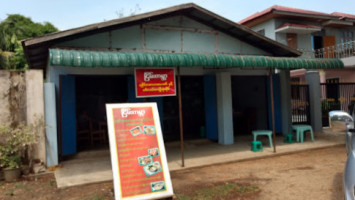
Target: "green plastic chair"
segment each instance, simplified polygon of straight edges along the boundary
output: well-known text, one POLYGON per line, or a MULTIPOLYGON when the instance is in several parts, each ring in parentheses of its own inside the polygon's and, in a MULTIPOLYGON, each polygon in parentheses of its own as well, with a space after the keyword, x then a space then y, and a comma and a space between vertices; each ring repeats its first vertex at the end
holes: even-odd
POLYGON ((255 152, 259 151, 263 151, 263 147, 261 141, 252 141, 252 143, 251 150, 255 152))
POLYGON ((312 141, 314 141, 313 129, 312 128, 310 125, 293 125, 292 128, 292 130, 296 131, 297 138, 297 142, 299 142, 303 143, 304 139, 304 134, 308 131, 310 132, 312 141))

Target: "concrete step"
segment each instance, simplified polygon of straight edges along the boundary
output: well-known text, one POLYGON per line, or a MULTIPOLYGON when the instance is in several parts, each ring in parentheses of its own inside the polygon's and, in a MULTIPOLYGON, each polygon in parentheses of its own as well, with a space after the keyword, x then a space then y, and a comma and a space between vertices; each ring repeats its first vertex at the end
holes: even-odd
POLYGON ((108 148, 106 149, 92 150, 79 152, 75 155, 74 155, 72 159, 95 159, 105 157, 110 157, 110 151, 108 148))

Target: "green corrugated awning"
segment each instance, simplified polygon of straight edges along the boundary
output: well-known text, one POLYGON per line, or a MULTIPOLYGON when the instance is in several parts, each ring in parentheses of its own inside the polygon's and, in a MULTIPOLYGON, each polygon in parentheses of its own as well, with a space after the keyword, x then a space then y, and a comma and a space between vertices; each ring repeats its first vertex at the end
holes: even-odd
POLYGON ((329 69, 344 68, 343 62, 339 59, 328 59, 324 58, 312 59, 302 58, 280 57, 258 56, 227 55, 225 54, 205 54, 183 53, 152 53, 130 52, 98 51, 70 50, 55 49, 49 49, 49 57, 50 65, 55 66, 88 67, 107 67, 109 68, 120 67, 197 67, 230 68, 236 67, 241 68, 267 68, 290 69, 329 69))

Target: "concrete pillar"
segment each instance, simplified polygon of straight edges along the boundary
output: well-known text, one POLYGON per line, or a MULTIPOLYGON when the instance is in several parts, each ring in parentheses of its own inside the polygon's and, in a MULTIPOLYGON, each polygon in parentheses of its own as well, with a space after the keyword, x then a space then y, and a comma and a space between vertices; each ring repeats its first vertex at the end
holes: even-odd
POLYGON ((56 105, 55 84, 53 83, 45 83, 44 86, 44 98, 45 112, 46 134, 47 141, 46 148, 46 161, 47 167, 58 165, 58 152, 57 131, 56 105))
POLYGON ((322 70, 319 70, 320 79, 320 83, 326 83, 326 71, 322 70))
MULTIPOLYGON (((27 70, 25 74, 26 84, 26 98, 27 106, 26 110, 27 114, 27 124, 35 123, 38 118, 44 121, 44 104, 43 81, 43 70, 27 70)), ((43 129, 38 131, 39 136, 39 140, 33 151, 31 156, 36 159, 38 159, 46 165, 46 157, 45 134, 43 129)))
POLYGON ((219 144, 225 145, 229 145, 234 143, 233 122, 232 99, 231 77, 230 73, 226 72, 220 72, 216 74, 216 80, 217 100, 217 104, 218 126, 218 140, 219 144))
POLYGON ((306 82, 309 86, 310 104, 310 110, 311 124, 315 132, 321 132, 322 130, 322 123, 321 102, 321 96, 320 79, 319 72, 317 71, 308 71, 305 75, 306 82))
POLYGON ((280 80, 281 106, 282 126, 282 130, 283 134, 287 134, 292 130, 290 130, 292 123, 292 117, 291 98, 291 84, 290 71, 288 70, 281 70, 279 74, 280 80))

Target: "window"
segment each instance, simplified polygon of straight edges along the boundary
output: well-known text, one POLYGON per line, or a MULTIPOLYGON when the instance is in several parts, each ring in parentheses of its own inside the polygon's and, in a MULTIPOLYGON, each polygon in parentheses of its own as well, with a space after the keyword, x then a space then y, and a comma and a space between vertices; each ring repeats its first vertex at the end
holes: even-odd
POLYGON ((343 31, 342 34, 342 39, 341 37, 342 43, 345 43, 350 42, 354 40, 354 33, 351 31, 343 31))
POLYGON ((262 30, 259 30, 256 32, 262 35, 265 36, 265 29, 260 29, 262 30))
POLYGON ((342 34, 341 40, 342 46, 342 50, 344 51, 346 50, 353 49, 353 45, 352 41, 354 41, 354 32, 350 31, 343 31, 342 34))

